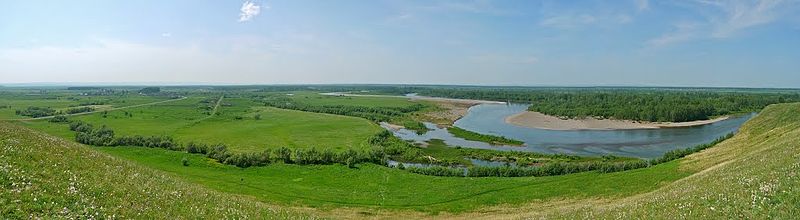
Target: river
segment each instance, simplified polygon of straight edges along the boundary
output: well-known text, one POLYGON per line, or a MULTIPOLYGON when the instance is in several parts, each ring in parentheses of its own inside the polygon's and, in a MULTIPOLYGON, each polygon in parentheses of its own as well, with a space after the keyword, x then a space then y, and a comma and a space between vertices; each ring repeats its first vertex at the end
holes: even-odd
POLYGON ((405 129, 394 130, 384 123, 382 126, 394 132, 395 135, 405 140, 411 140, 417 142, 423 142, 433 139, 442 139, 447 145, 497 150, 513 150, 546 153, 559 153, 586 156, 616 155, 643 158, 653 158, 658 157, 671 150, 691 147, 701 144, 710 142, 717 138, 738 130, 740 126, 755 114, 734 117, 721 121, 705 125, 691 127, 675 128, 621 130, 551 130, 522 127, 506 123, 504 119, 509 116, 526 110, 528 105, 518 104, 482 104, 471 107, 464 117, 456 121, 453 125, 475 132, 507 137, 525 142, 525 146, 493 146, 486 143, 466 140, 453 136, 444 129, 429 123, 424 124, 431 130, 424 134, 420 135, 405 129))

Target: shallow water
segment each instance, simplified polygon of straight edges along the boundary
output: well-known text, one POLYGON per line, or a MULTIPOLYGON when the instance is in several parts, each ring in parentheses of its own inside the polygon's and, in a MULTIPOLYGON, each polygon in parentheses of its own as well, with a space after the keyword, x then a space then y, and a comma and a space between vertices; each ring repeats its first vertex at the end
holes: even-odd
POLYGON ((482 142, 470 141, 455 137, 444 129, 438 128, 430 123, 424 123, 432 130, 424 134, 419 135, 412 131, 402 129, 394 131, 395 135, 405 140, 412 140, 418 142, 423 142, 432 139, 443 139, 447 145, 498 150, 513 150, 546 153, 561 153, 588 156, 596 156, 609 154, 643 158, 655 158, 670 150, 687 148, 712 141, 717 138, 738 130, 740 126, 756 114, 736 117, 706 125, 692 127, 678 128, 620 130, 577 130, 561 131, 522 127, 506 123, 504 119, 509 116, 526 110, 528 105, 516 104, 482 104, 471 107, 467 115, 454 123, 456 126, 479 133, 502 136, 526 142, 525 146, 493 146, 482 142))

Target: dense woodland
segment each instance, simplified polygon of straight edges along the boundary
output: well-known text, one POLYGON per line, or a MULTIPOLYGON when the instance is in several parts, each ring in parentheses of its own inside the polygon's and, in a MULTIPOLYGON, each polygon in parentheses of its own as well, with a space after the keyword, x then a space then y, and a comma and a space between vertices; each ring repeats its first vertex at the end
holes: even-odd
POLYGON ((756 112, 771 104, 800 101, 800 94, 796 91, 785 91, 735 90, 731 91, 707 89, 639 89, 629 88, 607 89, 571 89, 567 88, 553 89, 493 88, 432 88, 423 87, 389 90, 393 92, 414 92, 420 95, 442 97, 489 100, 523 103, 531 103, 529 110, 556 116, 571 118, 593 117, 656 122, 679 122, 708 119, 711 117, 732 114, 756 112))

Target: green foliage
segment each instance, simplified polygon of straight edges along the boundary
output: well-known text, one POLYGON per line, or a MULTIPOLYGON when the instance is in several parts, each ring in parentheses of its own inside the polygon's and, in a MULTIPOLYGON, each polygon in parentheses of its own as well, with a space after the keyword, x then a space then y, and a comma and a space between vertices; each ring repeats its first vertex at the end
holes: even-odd
POLYGON ((684 149, 678 149, 666 152, 662 157, 657 158, 650 161, 650 164, 658 164, 682 158, 693 153, 695 153, 714 146, 717 144, 734 136, 734 133, 730 133, 726 135, 721 137, 720 137, 709 143, 703 144, 688 148, 684 149))
POLYGON ((153 94, 161 92, 161 89, 158 87, 146 87, 140 90, 139 89, 139 93, 144 94, 153 94))
POLYGON ((61 115, 57 115, 53 117, 49 119, 48 118, 48 122, 55 123, 67 123, 71 121, 65 116, 61 115))
POLYGON ((263 105, 279 108, 311 112, 333 114, 351 116, 364 118, 375 122, 388 121, 394 118, 402 117, 409 113, 418 111, 426 107, 424 104, 415 104, 407 106, 395 107, 381 107, 365 106, 343 105, 320 105, 310 104, 303 102, 298 102, 291 98, 274 96, 256 100, 265 104, 263 105))
POLYGON ((64 111, 67 114, 73 114, 87 112, 93 112, 95 109, 92 107, 91 107, 85 106, 87 107, 71 108, 64 111))
POLYGON ((18 115, 31 117, 36 118, 50 116, 55 115, 57 111, 49 107, 42 107, 30 106, 23 110, 17 110, 14 112, 18 115))
POLYGON ((449 132, 455 136, 468 140, 485 142, 494 145, 523 145, 524 142, 517 140, 511 139, 501 136, 490 135, 477 133, 454 126, 447 128, 448 132, 449 132))

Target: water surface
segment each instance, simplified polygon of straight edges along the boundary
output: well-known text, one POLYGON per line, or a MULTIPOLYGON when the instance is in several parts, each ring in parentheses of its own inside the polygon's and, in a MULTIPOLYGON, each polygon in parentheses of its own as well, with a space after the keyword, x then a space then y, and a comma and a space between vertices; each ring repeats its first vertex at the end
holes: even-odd
POLYGON ((644 158, 655 158, 670 150, 687 148, 712 141, 717 138, 738 130, 740 126, 755 114, 750 114, 700 126, 679 128, 611 130, 551 130, 523 127, 506 123, 504 118, 526 110, 528 105, 518 104, 480 104, 470 108, 468 114, 454 123, 454 125, 475 132, 503 136, 525 142, 525 146, 494 146, 486 143, 461 139, 430 123, 424 123, 431 131, 421 135, 409 130, 403 129, 394 131, 395 135, 405 140, 423 142, 432 139, 442 139, 447 145, 498 150, 513 150, 546 153, 561 153, 586 156, 614 155, 644 158))

